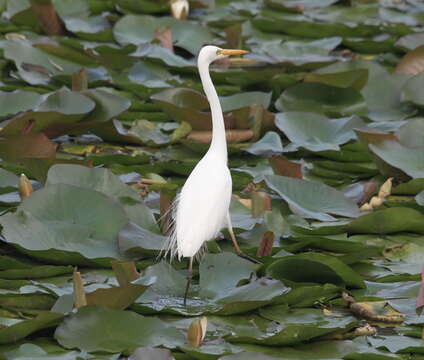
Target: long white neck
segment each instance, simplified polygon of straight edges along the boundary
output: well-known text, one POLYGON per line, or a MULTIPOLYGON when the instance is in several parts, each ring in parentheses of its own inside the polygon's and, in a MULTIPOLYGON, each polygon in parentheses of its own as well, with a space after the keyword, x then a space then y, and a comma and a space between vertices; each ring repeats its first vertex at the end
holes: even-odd
POLYGON ((204 91, 209 102, 211 111, 212 123, 212 139, 210 147, 208 151, 212 151, 227 161, 227 147, 225 129, 223 115, 222 110, 218 96, 211 79, 209 72, 209 63, 199 63, 198 65, 200 76, 204 91))

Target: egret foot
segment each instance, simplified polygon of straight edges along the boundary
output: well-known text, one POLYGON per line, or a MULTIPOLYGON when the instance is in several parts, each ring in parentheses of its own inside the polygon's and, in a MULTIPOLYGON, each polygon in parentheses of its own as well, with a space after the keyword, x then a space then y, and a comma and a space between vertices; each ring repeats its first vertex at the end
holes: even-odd
POLYGON ((190 257, 189 262, 189 264, 187 276, 187 282, 184 297, 184 301, 183 303, 185 307, 189 290, 192 279, 192 273, 193 261, 193 257, 190 257))

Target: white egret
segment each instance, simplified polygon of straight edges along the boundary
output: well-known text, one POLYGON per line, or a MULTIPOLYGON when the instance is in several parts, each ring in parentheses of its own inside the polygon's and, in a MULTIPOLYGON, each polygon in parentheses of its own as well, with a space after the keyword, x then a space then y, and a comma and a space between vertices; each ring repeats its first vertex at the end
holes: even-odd
POLYGON ((232 193, 232 180, 227 163, 228 159, 226 137, 223 114, 219 99, 209 73, 209 66, 213 61, 225 58, 231 55, 240 55, 248 52, 244 50, 231 50, 223 49, 213 46, 206 46, 201 49, 198 58, 198 68, 203 88, 210 105, 212 121, 212 140, 209 149, 190 174, 175 201, 173 214, 174 226, 166 250, 171 253, 171 258, 177 256, 180 260, 183 256, 189 258, 189 264, 184 303, 185 304, 192 276, 193 259, 202 249, 207 241, 216 237, 222 228, 227 227, 237 254, 255 261, 242 253, 235 237, 232 227, 229 210, 232 193))

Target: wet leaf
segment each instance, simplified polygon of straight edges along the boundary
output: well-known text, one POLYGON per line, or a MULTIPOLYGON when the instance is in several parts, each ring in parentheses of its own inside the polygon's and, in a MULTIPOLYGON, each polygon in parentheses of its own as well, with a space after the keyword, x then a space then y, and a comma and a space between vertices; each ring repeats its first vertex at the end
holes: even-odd
POLYGON ((366 113, 367 108, 363 97, 358 91, 351 88, 343 88, 335 87, 319 83, 309 82, 299 84, 295 85, 285 90, 277 100, 275 105, 278 110, 286 112, 291 111, 306 111, 320 113, 331 116, 349 115, 354 114, 360 115, 366 113))
POLYGON ((119 20, 116 24, 113 30, 116 39, 120 44, 131 43, 137 45, 153 41, 156 29, 167 27, 171 29, 172 35, 176 46, 183 48, 195 54, 201 46, 212 39, 211 33, 206 29, 196 24, 188 22, 182 22, 170 17, 157 18, 146 15, 127 15, 119 20))
POLYGON ((339 150, 341 145, 356 137, 353 128, 361 127, 365 125, 359 117, 354 116, 342 118, 330 119, 323 115, 303 112, 285 112, 277 114, 275 122, 277 127, 285 134, 292 143, 284 148, 284 152, 294 151, 301 147, 305 148, 312 151, 339 150))
POLYGON ((129 358, 129 360, 174 360, 174 357, 172 355, 170 350, 150 347, 139 347, 133 352, 129 358))
POLYGON ((254 155, 268 156, 278 154, 283 152, 283 147, 280 136, 274 132, 267 132, 260 140, 246 148, 244 150, 254 155))
POLYGON ((40 312, 37 316, 32 319, 23 319, 19 320, 3 318, 4 323, 5 326, 0 329, 0 344, 5 344, 18 341, 39 330, 54 327, 59 324, 63 317, 63 315, 61 314, 45 311, 47 312, 40 312))
POLYGON ((78 312, 66 318, 62 324, 55 330, 55 337, 60 344, 66 348, 77 348, 81 350, 90 351, 119 352, 125 350, 133 350, 140 346, 153 346, 164 345, 168 347, 173 348, 183 343, 185 338, 175 328, 168 326, 159 319, 146 317, 137 314, 129 311, 116 310, 93 306, 87 306, 78 310, 78 312))
POLYGON ((310 253, 299 254, 290 256, 286 256, 270 265, 267 270, 268 274, 277 279, 286 280, 303 283, 313 282, 320 283, 332 283, 336 285, 345 285, 352 288, 364 288, 365 284, 359 275, 353 271, 350 267, 339 260, 335 257, 323 254, 310 252, 310 253), (293 269, 298 269, 294 273, 293 269))
POLYGON ((58 263, 73 264, 87 263, 83 259, 119 258, 115 243, 119 230, 129 221, 124 209, 109 197, 96 191, 70 185, 58 184, 49 186, 33 193, 31 197, 22 202, 15 214, 9 214, 2 217, 3 234, 7 242, 16 246, 36 257, 47 259, 58 263))
POLYGON ((201 295, 208 297, 215 297, 226 293, 235 286, 240 280, 249 278, 255 268, 255 264, 243 259, 232 253, 227 253, 223 254, 207 254, 199 266, 200 276, 201 295))
POLYGON ((125 184, 116 176, 106 169, 101 169, 89 168, 77 165, 56 165, 49 169, 47 185, 60 184, 65 184, 95 190, 113 199, 122 205, 130 220, 139 225, 154 232, 158 231, 158 226, 152 212, 141 200, 139 196, 135 191, 125 184))
POLYGON ((385 141, 378 144, 370 144, 369 147, 373 153, 385 162, 394 167, 401 170, 412 178, 420 178, 424 177, 424 169, 423 165, 424 161, 424 153, 422 148, 408 148, 395 141, 385 141))
POLYGON ((300 179, 290 178, 285 176, 273 175, 268 175, 264 177, 267 185, 285 200, 291 207, 294 212, 309 218, 317 219, 323 221, 331 221, 335 218, 329 214, 350 217, 355 217, 359 215, 359 211, 355 203, 343 196, 343 194, 332 188, 323 184, 300 179))
POLYGON ((309 73, 305 76, 304 81, 307 82, 316 82, 338 87, 343 88, 352 88, 359 91, 365 86, 368 80, 368 69, 356 69, 358 70, 345 71, 341 72, 329 73, 309 73))
POLYGON ((360 233, 383 234, 396 233, 401 231, 405 231, 423 234, 424 232, 424 226, 422 222, 424 218, 424 215, 416 210, 402 207, 393 207, 374 212, 355 219, 348 225, 347 229, 349 233, 360 233))

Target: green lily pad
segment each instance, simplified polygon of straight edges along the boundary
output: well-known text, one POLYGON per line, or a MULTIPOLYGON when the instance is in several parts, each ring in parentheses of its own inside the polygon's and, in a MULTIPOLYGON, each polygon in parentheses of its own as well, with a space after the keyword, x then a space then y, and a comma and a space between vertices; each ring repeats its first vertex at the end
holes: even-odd
POLYGON ((368 78, 368 69, 355 69, 357 70, 343 71, 331 73, 323 73, 315 72, 309 73, 305 76, 304 81, 309 82, 317 82, 322 83, 333 86, 344 88, 351 87, 359 91, 367 84, 368 78))
MULTIPOLYGON (((418 75, 412 77, 407 81, 402 89, 401 97, 402 101, 414 104, 420 107, 424 107, 424 93, 420 85, 424 79, 424 73, 421 73, 424 71, 424 67, 418 75)), ((424 45, 422 48, 424 54, 424 45)))
POLYGON ((80 187, 97 191, 113 199, 121 204, 131 221, 140 226, 153 232, 159 231, 156 221, 152 212, 140 199, 139 195, 132 189, 121 181, 116 175, 112 174, 109 170, 105 169, 88 168, 83 166, 66 164, 66 165, 59 164, 51 167, 48 173, 47 181, 47 185, 54 185, 65 184, 80 187))
POLYGON ((396 168, 401 170, 412 178, 424 178, 424 147, 407 147, 395 141, 385 141, 383 142, 369 145, 370 150, 381 159, 388 164, 396 168))
POLYGON ((61 314, 50 312, 41 312, 40 314, 32 319, 23 320, 19 319, 3 318, 0 321, 2 325, 0 332, 0 344, 4 344, 18 341, 39 330, 53 327, 59 324, 63 317, 63 315, 61 314))
POLYGON ((338 285, 345 285, 351 288, 364 288, 365 284, 360 276, 347 265, 340 261, 336 257, 319 253, 310 253, 312 252, 288 256, 286 256, 270 265, 267 270, 268 274, 277 279, 294 281, 295 282, 312 282, 324 284, 325 283, 332 283, 338 285))
POLYGON ((319 38, 335 36, 351 37, 356 36, 371 36, 380 32, 379 26, 360 23, 358 20, 362 20, 366 19, 361 7, 356 15, 356 21, 352 19, 352 14, 348 14, 350 10, 355 11, 356 7, 352 8, 348 7, 343 11, 337 11, 337 8, 333 8, 334 12, 330 12, 331 7, 325 7, 326 13, 320 12, 314 14, 320 21, 313 21, 312 12, 308 13, 308 16, 279 12, 269 9, 262 12, 261 16, 257 17, 252 21, 253 25, 263 31, 275 33, 275 32, 309 38, 319 38))
POLYGON ((81 354, 77 351, 67 351, 61 348, 60 349, 60 354, 56 351, 50 352, 45 351, 43 348, 37 345, 29 343, 26 343, 19 346, 16 350, 8 351, 5 354, 5 360, 19 360, 38 359, 43 360, 43 359, 66 360, 73 360, 81 354))
POLYGON ((237 285, 240 280, 249 278, 255 269, 256 265, 231 253, 225 253, 223 254, 208 254, 202 261, 199 266, 200 278, 201 295, 207 297, 215 297, 224 294, 237 285))
POLYGON ((154 254, 164 249, 168 239, 167 237, 151 231, 132 222, 130 222, 120 230, 118 237, 118 245, 121 252, 131 258, 139 259, 145 257, 150 257, 154 254))
POLYGON ((289 111, 305 111, 321 113, 328 115, 348 115, 355 114, 360 115, 366 113, 367 109, 364 99, 358 91, 351 88, 343 88, 335 87, 320 83, 304 82, 293 86, 285 90, 277 100, 275 104, 277 109, 284 112, 289 111))
POLYGON ((411 208, 401 207, 394 207, 376 211, 353 220, 347 227, 349 233, 357 234, 359 233, 384 234, 397 233, 403 231, 412 232, 422 234, 424 234, 424 215, 420 212, 411 208))
POLYGON ((212 36, 208 29, 187 21, 181 22, 176 19, 168 17, 157 18, 147 15, 127 15, 120 19, 115 25, 113 31, 115 37, 118 42, 122 44, 130 43, 137 45, 150 42, 154 39, 155 31, 162 28, 170 28, 175 45, 185 49, 196 55, 202 45, 212 40, 212 36))
POLYGON ((398 40, 395 44, 396 46, 408 51, 409 50, 413 50, 418 47, 422 45, 424 45, 424 33, 420 32, 416 33, 414 33, 403 36, 400 38, 398 40))
POLYGON ((0 219, 3 227, 3 236, 8 243, 18 246, 22 250, 37 258, 46 259, 51 262, 69 264, 85 264, 89 258, 94 263, 106 258, 119 258, 116 243, 118 232, 128 221, 124 209, 116 202, 105 195, 93 190, 64 184, 49 185, 49 186, 35 192, 21 203, 15 214, 7 214, 0 219))
POLYGON ((149 146, 155 146, 166 145, 170 143, 171 139, 169 135, 162 131, 160 124, 156 124, 147 120, 138 120, 134 122, 134 123, 128 131, 128 134, 134 136, 138 138, 145 144, 149 146))
POLYGON ((133 350, 141 346, 156 346, 161 345, 170 348, 174 348, 184 342, 183 335, 176 329, 167 325, 159 319, 146 317, 129 311, 116 310, 94 306, 86 306, 79 309, 78 312, 65 319, 63 323, 55 330, 55 338, 60 344, 66 348, 77 348, 81 350, 90 351, 119 352, 125 350, 133 350))
POLYGON ((19 181, 19 177, 13 173, 1 168, 0 169, 0 193, 4 193, 13 191, 17 189, 18 187, 19 181))
POLYGON ((361 69, 368 71, 368 80, 365 86, 361 89, 361 93, 369 110, 367 116, 374 121, 396 121, 404 119, 414 114, 415 109, 401 104, 401 92, 404 85, 411 75, 396 73, 391 73, 382 66, 373 61, 354 60, 356 61, 340 62, 318 69, 316 73, 323 74, 330 74, 343 71, 352 71, 361 69))
POLYGON ((418 204, 422 206, 424 206, 424 190, 422 191, 418 194, 416 195, 415 199, 418 204))
POLYGON ((285 112, 277 114, 275 122, 277 127, 287 136, 292 143, 285 147, 284 152, 296 151, 300 147, 313 151, 336 150, 340 150, 339 146, 357 137, 352 129, 365 126, 365 123, 359 117, 355 116, 334 119, 330 119, 323 115, 303 112, 285 112))
POLYGON ((53 55, 49 55, 41 50, 34 47, 32 45, 28 40, 16 39, 11 40, 7 40, 4 49, 4 54, 6 58, 15 62, 18 69, 19 76, 25 81, 33 85, 47 85, 50 81, 51 77, 57 75, 70 75, 80 70, 81 65, 60 58, 53 55), (33 65, 29 68, 26 64, 33 65))
POLYGON ((317 219, 323 221, 329 221, 336 220, 330 214, 349 217, 355 217, 359 215, 359 210, 355 203, 347 198, 340 192, 324 184, 305 180, 276 175, 266 175, 265 180, 266 184, 286 201, 290 206, 293 211, 308 218, 317 219))
POLYGON ((254 155, 267 156, 278 154, 283 152, 283 147, 280 136, 276 133, 271 131, 265 134, 260 140, 246 148, 244 150, 254 155))
POLYGON ((356 319, 352 316, 334 317, 324 315, 322 310, 314 309, 300 309, 288 310, 287 305, 279 305, 266 308, 260 311, 261 316, 278 322, 279 326, 275 330, 270 333, 258 333, 254 336, 232 335, 227 340, 248 343, 264 344, 275 346, 285 346, 298 344, 328 334, 346 333, 358 323, 356 319))
POLYGON ((31 134, 42 131, 51 126, 64 123, 66 124, 78 122, 88 114, 95 108, 95 103, 89 98, 78 92, 69 91, 68 89, 64 88, 57 91, 41 96, 37 105, 32 110, 23 113, 17 116, 11 121, 1 130, 1 134, 5 136, 20 134, 25 128, 30 127, 31 134))
POLYGON ((280 42, 272 41, 264 43, 257 47, 253 47, 251 57, 258 60, 265 61, 272 64, 282 64, 290 66, 298 66, 304 68, 311 68, 328 64, 333 62, 336 60, 334 56, 330 55, 330 51, 334 50, 341 42, 341 37, 330 37, 308 42, 304 41, 292 41, 280 42))
POLYGON ((18 112, 25 111, 29 110, 37 106, 41 102, 43 97, 39 94, 35 92, 17 90, 13 92, 0 92, 0 107, 1 109, 0 116, 4 117, 5 116, 17 114, 18 112))

